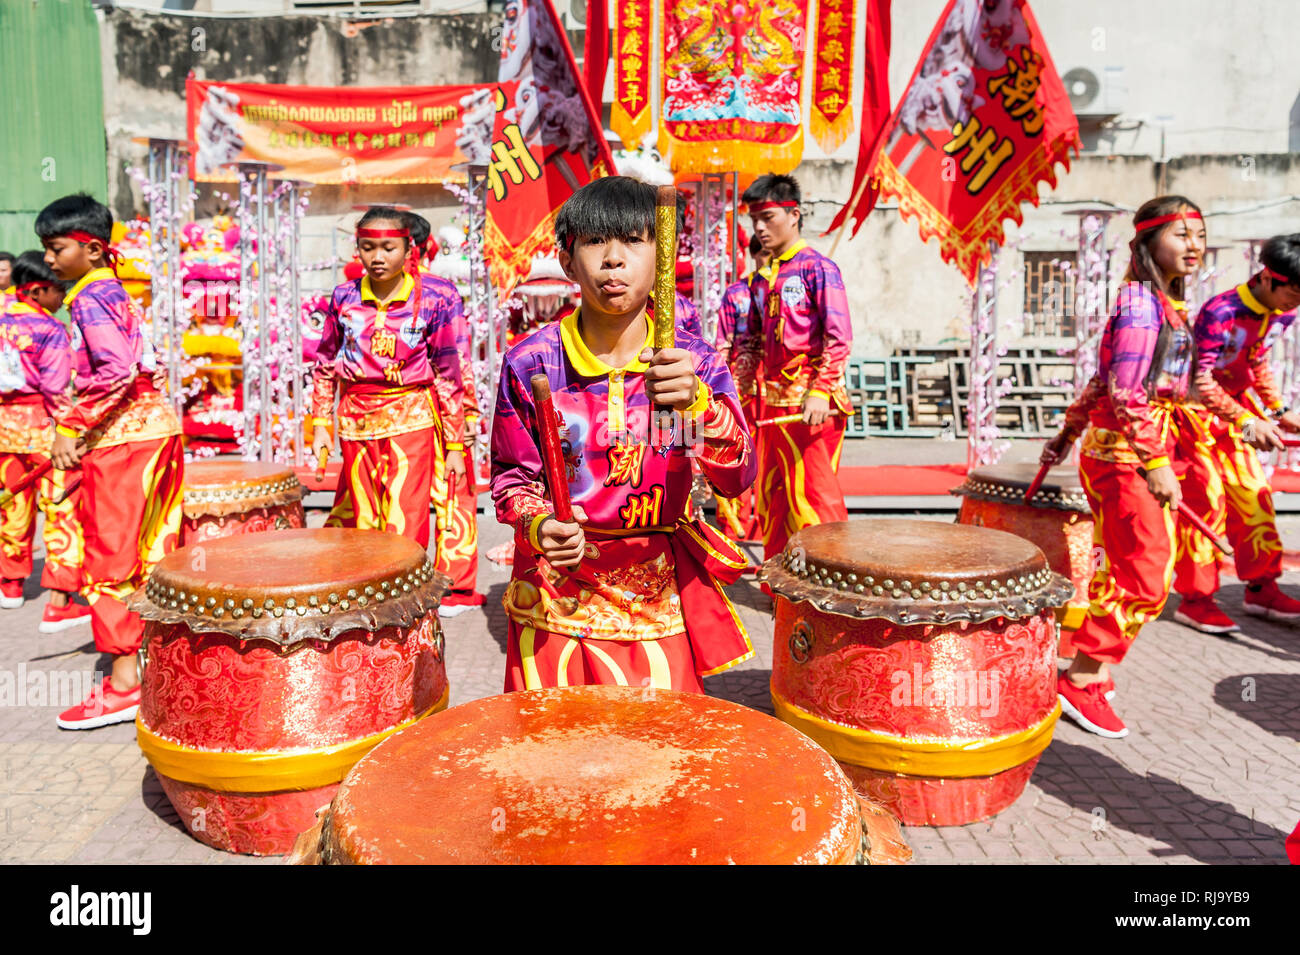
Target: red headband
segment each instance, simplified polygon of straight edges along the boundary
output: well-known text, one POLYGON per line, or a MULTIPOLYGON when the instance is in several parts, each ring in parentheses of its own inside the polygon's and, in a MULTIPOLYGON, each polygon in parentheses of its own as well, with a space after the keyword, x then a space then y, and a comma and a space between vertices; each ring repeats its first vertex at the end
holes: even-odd
POLYGON ((1261 265, 1263 273, 1274 280, 1275 284, 1285 285, 1290 284, 1289 278, 1274 271, 1265 265, 1261 265))
POLYGON ((100 237, 81 230, 71 230, 62 236, 84 244, 94 241, 100 242, 103 246, 105 255, 110 269, 117 275, 117 263, 120 257, 118 251, 106 240, 100 237))
POLYGON ((358 238, 403 238, 409 241, 410 237, 409 229, 384 229, 358 228, 356 234, 358 238))
POLYGON ((15 290, 18 295, 33 289, 44 288, 57 288, 54 282, 39 281, 29 282, 19 286, 15 290))
POLYGON ((1174 213, 1141 221, 1134 224, 1135 231, 1139 232, 1181 219, 1202 219, 1201 213, 1193 210, 1189 210, 1182 212, 1174 213))
POLYGON ((799 208, 799 202, 792 200, 776 201, 778 200, 764 200, 753 203, 749 203, 748 207, 751 214, 760 211, 771 208, 799 208))

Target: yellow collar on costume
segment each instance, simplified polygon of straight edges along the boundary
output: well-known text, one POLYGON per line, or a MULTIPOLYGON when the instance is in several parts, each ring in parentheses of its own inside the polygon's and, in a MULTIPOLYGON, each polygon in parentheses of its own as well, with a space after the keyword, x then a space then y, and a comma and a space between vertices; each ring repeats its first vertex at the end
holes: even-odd
POLYGON ((42 314, 48 316, 52 315, 47 310, 33 306, 27 302, 17 299, 9 306, 8 311, 11 314, 42 314))
POLYGON ((386 308, 388 304, 399 300, 408 302, 414 285, 414 281, 409 273, 404 272, 401 285, 395 294, 390 298, 388 303, 380 303, 370 284, 369 275, 362 276, 360 291, 362 302, 371 302, 382 308, 386 308))
MULTIPOLYGON (((1253 312, 1258 315, 1263 315, 1270 314, 1270 310, 1256 299, 1250 291, 1246 282, 1236 287, 1236 290, 1244 305, 1253 312)), ((1278 314, 1277 310, 1272 310, 1271 314, 1278 314)))
POLYGON ((110 268, 98 268, 90 271, 81 277, 65 296, 64 301, 64 306, 70 306, 80 293, 90 284, 96 281, 117 279, 114 273, 110 268))
POLYGON ((774 279, 781 265, 792 258, 797 253, 807 247, 806 240, 800 239, 779 256, 775 258, 766 266, 759 270, 759 274, 763 276, 770 284, 774 279))
POLYGON ((11 295, 16 295, 16 286, 12 284, 2 290, 0 290, 0 294, 11 295))
MULTIPOLYGON (((560 332, 562 343, 568 358, 580 375, 587 377, 597 377, 606 376, 616 372, 625 373, 644 373, 649 367, 647 363, 635 358, 621 369, 614 368, 595 356, 583 340, 578 328, 580 308, 575 308, 573 312, 561 319, 560 332)), ((653 327, 647 318, 646 347, 653 347, 653 327)))

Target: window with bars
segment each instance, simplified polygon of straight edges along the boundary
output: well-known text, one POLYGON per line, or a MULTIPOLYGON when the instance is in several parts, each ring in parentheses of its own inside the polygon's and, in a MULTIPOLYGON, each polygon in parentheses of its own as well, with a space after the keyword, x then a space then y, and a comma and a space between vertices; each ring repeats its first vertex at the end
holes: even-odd
POLYGON ((1065 269, 1062 265, 1073 266, 1076 256, 1074 250, 1066 251, 1023 252, 1024 300, 1024 332, 1025 336, 1070 337, 1075 336, 1075 285, 1073 268, 1065 269))

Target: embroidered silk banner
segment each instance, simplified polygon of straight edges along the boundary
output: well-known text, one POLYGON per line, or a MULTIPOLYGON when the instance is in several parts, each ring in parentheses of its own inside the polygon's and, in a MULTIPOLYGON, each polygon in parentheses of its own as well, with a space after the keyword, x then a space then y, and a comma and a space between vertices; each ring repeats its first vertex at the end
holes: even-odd
POLYGON ((652 15, 651 0, 617 0, 615 17, 613 55, 615 77, 611 121, 611 129, 620 136, 626 148, 633 149, 640 145, 651 128, 652 116, 650 99, 653 52, 652 15))
POLYGON ((798 165, 802 154, 802 78, 808 19, 808 0, 764 0, 760 3, 735 3, 730 0, 661 0, 662 33, 661 98, 659 149, 675 172, 739 171, 742 175, 790 171, 798 165))
POLYGON ((827 154, 832 153, 847 139, 853 128, 852 87, 856 0, 818 0, 815 38, 809 127, 812 137, 827 154))

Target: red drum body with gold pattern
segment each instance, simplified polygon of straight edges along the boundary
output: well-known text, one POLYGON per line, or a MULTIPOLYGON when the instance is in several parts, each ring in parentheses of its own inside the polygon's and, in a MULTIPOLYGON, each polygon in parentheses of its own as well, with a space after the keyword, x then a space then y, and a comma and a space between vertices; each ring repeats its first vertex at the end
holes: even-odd
POLYGON ((820 525, 802 530, 759 571, 774 592, 776 613, 771 690, 776 714, 823 745, 840 763, 862 794, 886 807, 908 825, 961 825, 997 814, 1018 798, 1050 740, 1059 712, 1055 681, 1056 609, 1073 593, 1069 582, 1049 569, 1041 550, 1019 537, 983 528, 933 522, 871 519, 820 525))
POLYGON ((1075 466, 1053 467, 1030 503, 1026 504, 1024 496, 1037 473, 1038 465, 1025 463, 989 466, 973 469, 964 483, 952 492, 963 496, 957 523, 986 527, 1011 533, 1029 540, 1042 550, 1052 570, 1069 578, 1075 587, 1075 594, 1057 616, 1063 629, 1059 651, 1062 656, 1072 656, 1068 633, 1081 625, 1089 607, 1088 589, 1093 567, 1093 521, 1089 504, 1075 466))
POLYGON ((871 840, 853 786, 822 748, 784 724, 747 707, 689 692, 609 686, 577 686, 517 692, 474 701, 422 722, 384 742, 359 763, 341 787, 302 861, 372 864, 845 864, 857 861, 904 861, 910 855, 892 818, 893 836, 871 840))
POLYGON ((448 686, 436 606, 447 584, 415 541, 375 530, 321 528, 223 538, 173 552, 157 565, 145 587, 133 596, 131 607, 145 619, 145 663, 137 732, 140 745, 187 830, 200 841, 228 851, 261 855, 286 853, 358 759, 393 732, 447 705, 448 686))
POLYGON ((223 460, 189 462, 184 470, 182 543, 186 545, 217 538, 256 532, 305 527, 305 518, 301 501, 303 489, 293 470, 287 466, 270 463, 223 460))

